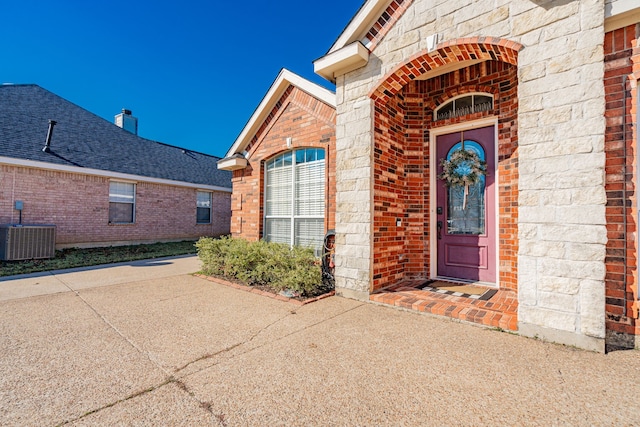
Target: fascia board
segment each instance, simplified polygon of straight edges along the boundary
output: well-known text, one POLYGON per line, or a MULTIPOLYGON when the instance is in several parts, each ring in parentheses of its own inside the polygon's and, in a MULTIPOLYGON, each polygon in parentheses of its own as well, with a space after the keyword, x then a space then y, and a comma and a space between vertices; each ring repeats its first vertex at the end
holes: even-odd
POLYGON ((605 5, 605 21, 604 28, 605 32, 609 32, 618 29, 640 22, 640 4, 635 0, 619 0, 616 2, 605 5))
POLYGON ((388 7, 392 0, 368 0, 356 14, 329 50, 327 55, 339 50, 355 41, 360 40, 379 18, 383 11, 388 7))
POLYGON ((632 11, 634 9, 640 9, 640 5, 637 0, 615 0, 605 4, 605 18, 611 18, 624 13, 632 11))

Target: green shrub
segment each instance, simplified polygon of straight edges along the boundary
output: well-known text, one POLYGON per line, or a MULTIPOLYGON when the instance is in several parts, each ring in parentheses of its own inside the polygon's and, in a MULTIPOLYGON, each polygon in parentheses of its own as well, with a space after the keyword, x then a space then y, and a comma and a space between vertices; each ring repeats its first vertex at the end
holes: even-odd
POLYGON ((298 293, 303 296, 311 296, 318 295, 329 290, 323 284, 320 263, 319 259, 315 257, 312 249, 296 247, 291 248, 287 245, 263 241, 249 242, 243 239, 236 239, 230 237, 216 238, 202 238, 196 244, 198 255, 203 264, 203 273, 208 275, 219 276, 237 280, 251 286, 267 286, 275 291, 288 290, 298 293))

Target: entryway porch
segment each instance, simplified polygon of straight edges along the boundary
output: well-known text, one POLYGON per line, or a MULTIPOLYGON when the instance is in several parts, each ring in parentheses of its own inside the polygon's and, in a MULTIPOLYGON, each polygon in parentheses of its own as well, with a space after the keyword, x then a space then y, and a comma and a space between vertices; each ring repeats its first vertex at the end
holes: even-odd
POLYGON ((486 288, 485 299, 476 295, 471 295, 459 292, 432 290, 426 290, 422 289, 429 286, 429 281, 424 279, 413 279, 402 281, 371 294, 370 301, 378 303, 457 319, 469 322, 512 331, 517 330, 517 294, 514 290, 486 288))

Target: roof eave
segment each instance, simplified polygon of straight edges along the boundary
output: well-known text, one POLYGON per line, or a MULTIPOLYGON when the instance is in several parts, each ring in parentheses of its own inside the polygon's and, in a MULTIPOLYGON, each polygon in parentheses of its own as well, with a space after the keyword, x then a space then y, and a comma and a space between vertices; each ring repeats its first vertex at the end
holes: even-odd
POLYGON ((329 50, 327 55, 339 50, 355 41, 361 40, 393 0, 368 0, 358 11, 329 50))
POLYGON ((63 172, 74 173, 84 175, 98 176, 116 179, 133 181, 134 182, 144 182, 190 188, 204 189, 214 191, 231 192, 232 188, 215 185, 174 180, 170 179, 126 173, 76 166, 63 165, 33 160, 0 156, 0 164, 13 166, 17 166, 63 172))
POLYGON ((605 5, 605 32, 608 32, 634 24, 640 21, 640 6, 636 0, 620 0, 614 3, 609 3, 605 5))
POLYGON ((330 81, 335 83, 337 77, 351 71, 355 70, 364 66, 368 63, 369 57, 369 51, 360 41, 356 41, 315 61, 314 62, 314 70, 317 74, 330 81))
POLYGON ((336 101, 335 93, 300 76, 286 69, 282 69, 278 76, 245 126, 240 134, 226 154, 225 158, 230 158, 235 154, 241 153, 246 147, 286 90, 291 85, 296 87, 335 109, 336 101))

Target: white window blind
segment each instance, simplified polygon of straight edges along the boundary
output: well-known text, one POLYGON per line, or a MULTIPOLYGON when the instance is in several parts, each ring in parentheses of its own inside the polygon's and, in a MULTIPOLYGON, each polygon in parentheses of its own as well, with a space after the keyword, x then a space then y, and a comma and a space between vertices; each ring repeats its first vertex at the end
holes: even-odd
POLYGON ((267 241, 287 244, 291 245, 291 220, 287 218, 267 218, 265 225, 265 237, 267 241))
POLYGON ((131 183, 120 182, 110 181, 109 200, 110 202, 123 203, 133 203, 135 194, 135 184, 131 183))
POLYGON ((296 166, 296 215, 309 216, 324 216, 325 202, 325 186, 324 177, 325 167, 324 160, 307 163, 303 163, 296 166))
POLYGON ((322 247, 322 242, 324 235, 324 219, 299 218, 295 220, 295 245, 297 246, 314 248, 317 256, 321 256, 320 250, 322 247))
POLYGON ((290 216, 292 212, 292 173, 293 169, 291 165, 286 167, 273 168, 267 172, 266 199, 266 212, 268 216, 290 216))
POLYGON ((266 167, 265 216, 265 240, 307 247, 311 247, 319 251, 321 247, 324 230, 325 190, 325 167, 324 150, 318 149, 302 149, 286 153, 267 162, 266 167))

